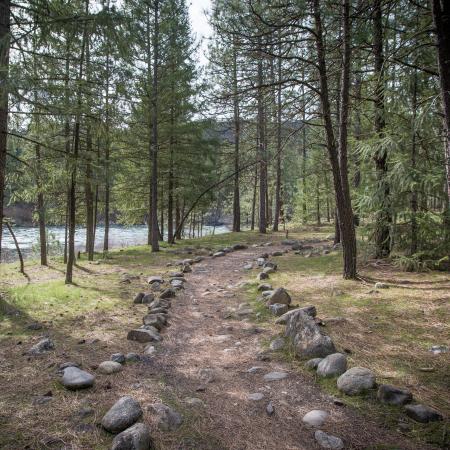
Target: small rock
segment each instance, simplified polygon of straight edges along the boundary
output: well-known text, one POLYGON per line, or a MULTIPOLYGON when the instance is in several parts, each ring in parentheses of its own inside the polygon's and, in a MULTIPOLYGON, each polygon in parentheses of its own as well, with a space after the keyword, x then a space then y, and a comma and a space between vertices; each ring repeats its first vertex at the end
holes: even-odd
POLYGON ((290 316, 298 311, 302 311, 313 318, 316 317, 317 312, 315 306, 306 306, 308 307, 297 308, 287 312, 280 317, 274 322, 277 324, 287 324, 287 322, 290 316))
POLYGON ((190 406, 193 407, 202 407, 204 406, 204 402, 200 399, 195 397, 189 397, 185 399, 185 403, 190 406))
POLYGON ((214 369, 208 368, 203 368, 199 370, 198 375, 201 381, 206 384, 215 381, 216 377, 216 373, 214 369))
POLYGON ((259 284, 258 288, 256 289, 260 292, 262 292, 272 290, 272 286, 269 284, 259 284))
POLYGON ((125 357, 127 363, 128 362, 132 362, 130 363, 138 362, 142 359, 140 357, 138 354, 131 352, 129 353, 127 353, 125 357))
POLYGON ((322 410, 313 410, 305 414, 305 415, 302 420, 306 425, 313 427, 321 427, 325 422, 329 416, 329 412, 322 410))
POLYGON ((147 279, 148 284, 158 283, 162 284, 164 281, 162 277, 160 276, 152 276, 147 279))
POLYGON ((103 374, 107 374, 107 375, 115 373, 122 371, 123 367, 120 363, 113 361, 105 361, 101 363, 100 363, 97 370, 101 373, 103 374))
POLYGON ((257 276, 257 279, 261 281, 262 280, 269 279, 269 275, 268 274, 264 272, 260 272, 257 276))
POLYGON ((59 370, 61 371, 65 371, 63 370, 69 367, 73 367, 80 368, 80 364, 75 362, 69 361, 62 363, 59 366, 59 370))
POLYGON ((144 353, 147 355, 151 356, 155 354, 156 350, 156 348, 152 345, 147 345, 149 346, 145 347, 144 353))
POLYGON ((258 366, 254 366, 252 367, 246 371, 248 372, 246 373, 256 373, 261 371, 264 370, 264 367, 258 366))
POLYGON ((270 342, 270 346, 269 346, 272 351, 278 351, 284 348, 285 342, 283 338, 279 337, 270 342))
POLYGON ((29 355, 39 355, 55 349, 55 346, 53 342, 50 338, 44 338, 31 347, 29 351, 28 352, 29 355))
POLYGON ((263 273, 270 274, 268 275, 275 273, 275 269, 271 267, 266 267, 263 269, 263 273))
POLYGON ((119 399, 107 412, 102 419, 101 424, 106 430, 112 433, 119 433, 132 425, 142 416, 143 412, 139 403, 131 397, 126 396, 119 399))
POLYGON ((129 340, 138 341, 136 342, 144 343, 156 341, 157 342, 162 340, 162 338, 159 334, 155 328, 155 331, 152 330, 139 328, 139 329, 130 330, 128 333, 127 338, 129 340))
POLYGON ((437 354, 446 353, 450 350, 449 349, 447 346, 443 345, 435 345, 430 348, 430 352, 434 353, 432 354, 437 354))
POLYGON ((276 316, 281 316, 288 312, 288 305, 284 304, 276 303, 275 304, 271 304, 269 305, 269 309, 272 314, 276 316))
POLYGON ((274 257, 284 256, 282 255, 284 254, 280 251, 275 251, 270 254, 274 257))
POLYGON ((407 415, 414 420, 421 423, 426 423, 435 421, 439 421, 443 420, 442 415, 436 410, 425 405, 419 404, 412 405, 406 405, 405 410, 407 415))
POLYGON ((253 265, 251 264, 247 264, 242 267, 246 270, 251 270, 253 267, 253 265))
POLYGON ((251 401, 259 401, 263 399, 264 398, 264 394, 260 393, 251 393, 253 394, 249 394, 247 398, 251 401))
POLYGON ((125 355, 121 353, 114 353, 113 355, 112 353, 110 360, 121 364, 125 363, 125 355))
POLYGON ((317 369, 317 367, 319 364, 323 359, 324 358, 314 358, 309 360, 305 363, 305 367, 306 367, 309 369, 317 369))
POLYGON ((71 366, 64 369, 63 377, 61 383, 67 388, 71 390, 75 390, 87 388, 93 386, 95 380, 95 376, 91 374, 76 367, 71 366))
POLYGON ((182 415, 168 406, 160 403, 156 403, 149 406, 149 411, 152 411, 157 416, 158 420, 158 426, 161 430, 166 431, 174 431, 178 429, 182 425, 183 421, 182 415))
POLYGON ((155 449, 155 447, 150 433, 150 429, 148 425, 143 423, 137 423, 132 426, 126 429, 116 436, 113 440, 111 450, 151 450, 155 449))
POLYGON ((34 322, 32 323, 27 325, 27 327, 26 327, 28 330, 35 331, 41 330, 43 327, 43 325, 38 322, 34 322))
POLYGON ((277 381, 285 379, 288 375, 288 373, 287 372, 275 371, 267 374, 263 377, 265 381, 271 382, 272 381, 277 381))
POLYGON ((385 283, 380 282, 376 282, 378 283, 375 283, 374 287, 376 290, 379 289, 388 289, 389 287, 389 285, 385 283))
POLYGON ((143 296, 144 298, 145 293, 141 292, 137 294, 134 298, 133 303, 136 304, 141 304, 142 302, 143 296))
POLYGON ((357 395, 366 391, 373 388, 375 384, 375 376, 372 371, 368 369, 359 367, 353 367, 340 376, 337 381, 337 385, 338 389, 342 391, 348 395, 357 395))
POLYGON ((268 416, 272 416, 274 413, 275 412, 274 407, 272 403, 273 402, 269 402, 266 407, 266 414, 267 412, 268 416))
POLYGON ((38 396, 33 399, 32 404, 35 406, 47 404, 49 402, 53 400, 53 396, 51 395, 45 395, 41 396, 38 396))
POLYGON ((142 298, 141 303, 144 304, 149 304, 154 301, 155 297, 153 293, 146 293, 142 298))
POLYGON ((394 386, 390 385, 380 385, 378 389, 377 396, 378 400, 384 403, 392 405, 404 405, 412 401, 412 396, 411 392, 405 389, 398 388, 394 386))
POLYGON ((314 435, 316 442, 323 448, 327 449, 340 450, 344 448, 344 445, 343 440, 337 437, 326 433, 320 430, 317 430, 314 435))
POLYGON ((317 367, 317 375, 324 377, 331 377, 340 375, 344 373, 347 369, 347 359, 345 355, 340 353, 335 353, 327 356, 321 360, 317 367))
POLYGON ((164 299, 173 298, 177 295, 176 294, 175 290, 171 288, 166 288, 168 289, 163 290, 160 295, 160 299, 164 299))
POLYGON ((226 254, 226 253, 222 251, 219 251, 215 253, 211 256, 214 258, 220 257, 224 257, 226 254))
POLYGON ((247 245, 238 243, 239 244, 234 244, 232 247, 233 251, 239 250, 243 250, 248 248, 247 245))
POLYGON ((284 288, 281 287, 276 289, 268 299, 267 301, 267 305, 277 304, 276 303, 288 305, 291 303, 291 298, 290 296, 284 288))

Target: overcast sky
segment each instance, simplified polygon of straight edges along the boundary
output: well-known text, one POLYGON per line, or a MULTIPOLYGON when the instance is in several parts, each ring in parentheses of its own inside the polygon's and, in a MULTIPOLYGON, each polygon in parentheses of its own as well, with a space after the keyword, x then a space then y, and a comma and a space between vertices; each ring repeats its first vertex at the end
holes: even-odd
POLYGON ((190 9, 190 18, 191 16, 192 29, 196 36, 197 40, 203 39, 202 47, 199 53, 199 60, 202 65, 206 64, 207 60, 203 53, 206 52, 207 42, 206 38, 210 37, 212 33, 212 30, 208 23, 207 18, 205 14, 205 10, 209 11, 211 7, 211 0, 191 0, 190 9))

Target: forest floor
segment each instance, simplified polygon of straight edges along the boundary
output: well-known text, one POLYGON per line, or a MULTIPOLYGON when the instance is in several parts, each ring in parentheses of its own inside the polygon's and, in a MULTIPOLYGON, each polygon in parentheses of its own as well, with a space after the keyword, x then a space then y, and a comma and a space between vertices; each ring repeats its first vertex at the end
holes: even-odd
MULTIPOLYGON (((55 262, 46 269, 28 261, 26 278, 17 273, 17 265, 2 265, 0 272, 0 449, 109 449, 113 438, 98 425, 102 416, 119 397, 130 394, 145 408, 144 420, 149 423, 158 449, 214 450, 229 449, 309 450, 319 448, 314 439, 314 431, 302 423, 303 414, 314 409, 326 409, 331 417, 321 429, 342 438, 347 449, 417 449, 448 448, 448 421, 420 424, 405 417, 400 408, 380 405, 373 392, 360 397, 347 397, 337 391, 334 380, 320 379, 287 351, 268 352, 270 341, 285 331, 257 300, 256 270, 245 270, 244 266, 266 251, 282 250, 283 233, 260 234, 244 232, 186 241, 152 255, 146 246, 111 252, 110 258, 92 263, 80 259, 75 272, 76 285, 65 286, 62 262, 55 262), (149 288, 146 281, 149 275, 164 275, 174 269, 166 264, 189 256, 185 248, 195 256, 197 248, 215 248, 236 243, 247 243, 249 248, 214 259, 207 257, 187 274, 186 289, 172 301, 170 324, 154 356, 144 356, 140 362, 125 365, 121 373, 110 375, 97 374, 95 387, 82 391, 66 391, 58 381, 57 368, 64 361, 74 361, 94 374, 98 364, 118 352, 143 354, 144 345, 126 339, 127 331, 139 326, 148 306, 132 304, 135 294, 149 288), (159 431, 145 405, 160 401, 179 411, 185 417, 182 427, 173 432, 159 431), (45 334, 55 342, 55 350, 36 357, 27 356, 26 351, 45 334), (229 312, 243 303, 249 303, 255 312, 241 321, 230 316, 229 312), (270 371, 284 371, 289 374, 284 380, 267 382, 262 377, 270 371), (202 369, 212 369, 213 379, 200 390, 202 369), (43 405, 35 401, 50 390, 53 399, 43 405), (43 330, 31 331, 26 326, 35 322, 43 323, 43 330), (265 397, 260 401, 249 400, 248 394, 262 393, 265 397), (270 400, 276 412, 271 416, 266 415, 266 405, 270 400), (191 405, 185 400, 198 397, 203 404, 191 405), (257 357, 262 350, 270 356, 263 362, 257 357), (247 372, 254 365, 262 368, 254 373, 247 372), (92 414, 81 416, 87 408, 92 408, 92 414)), ((434 354, 428 350, 432 345, 449 345, 450 313, 450 282, 448 273, 437 272, 415 273, 401 272, 391 265, 366 262, 360 269, 363 281, 345 281, 340 276, 341 252, 309 257, 291 252, 274 258, 279 270, 267 280, 274 287, 284 287, 290 292, 295 306, 315 305, 338 349, 347 353, 349 365, 367 367, 376 373, 378 383, 387 383, 410 389, 417 400, 439 410, 447 419, 450 415, 449 353, 434 354), (389 283, 389 289, 373 290, 375 281, 389 283)), ((289 237, 302 240, 314 239, 314 246, 326 245, 330 228, 291 231, 289 237)))

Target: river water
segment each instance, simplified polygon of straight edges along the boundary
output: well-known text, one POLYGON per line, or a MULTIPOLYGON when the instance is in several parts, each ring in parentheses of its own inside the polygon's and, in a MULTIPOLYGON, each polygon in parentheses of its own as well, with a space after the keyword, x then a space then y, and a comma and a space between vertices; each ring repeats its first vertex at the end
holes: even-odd
MULTIPOLYGON (((109 244, 110 248, 122 248, 130 246, 146 244, 148 229, 146 225, 125 226, 115 225, 111 225, 109 235, 109 244)), ((36 227, 14 227, 14 232, 18 241, 20 249, 25 257, 32 257, 39 254, 39 229, 36 227)), ((47 229, 49 254, 54 255, 63 254, 65 233, 64 227, 58 226, 49 226, 47 229)), ((2 241, 2 260, 9 261, 17 260, 17 257, 14 242, 8 230, 4 226, 2 241)), ((75 243, 76 251, 85 251, 86 228, 76 228, 75 243)), ((208 235, 213 233, 218 234, 229 232, 229 229, 225 226, 216 226, 215 229, 211 226, 203 226, 203 235, 208 235)), ((98 227, 96 232, 95 243, 95 249, 99 251, 103 250, 104 227, 98 227)))

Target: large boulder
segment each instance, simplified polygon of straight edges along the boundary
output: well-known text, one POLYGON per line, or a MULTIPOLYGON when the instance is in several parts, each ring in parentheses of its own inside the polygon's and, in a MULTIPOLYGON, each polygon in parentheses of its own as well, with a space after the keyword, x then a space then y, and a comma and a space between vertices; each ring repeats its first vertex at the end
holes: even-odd
POLYGON ((112 443, 111 450, 151 450, 155 449, 153 441, 151 437, 149 425, 141 423, 137 423, 132 426, 126 429, 115 437, 112 443))
POLYGON ((269 297, 266 303, 267 305, 278 304, 276 303, 281 304, 290 305, 291 301, 291 298, 287 291, 284 288, 280 287, 273 291, 273 292, 269 297))
POLYGON ((331 377, 338 376, 344 373, 347 369, 347 359, 345 355, 340 353, 335 353, 325 357, 325 358, 321 360, 317 367, 317 375, 324 377, 331 377))
POLYGON ((74 366, 69 366, 64 369, 63 376, 61 382, 67 389, 74 390, 84 389, 93 386, 95 380, 95 376, 74 366))
POLYGON ((102 419, 101 424, 106 430, 112 433, 119 433, 134 424, 142 416, 143 412, 139 403, 131 397, 126 396, 119 399, 107 412, 102 419))
POLYGON ((357 395, 374 388, 375 384, 375 376, 373 372, 366 368, 357 367, 353 367, 340 376, 337 381, 337 385, 338 389, 348 395, 357 395))
POLYGON ((297 355, 301 358, 307 358, 324 357, 337 352, 333 342, 330 337, 323 332, 315 322, 313 318, 304 311, 299 310, 289 316, 287 323, 285 336, 290 339, 297 355))

